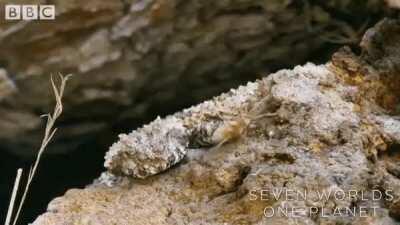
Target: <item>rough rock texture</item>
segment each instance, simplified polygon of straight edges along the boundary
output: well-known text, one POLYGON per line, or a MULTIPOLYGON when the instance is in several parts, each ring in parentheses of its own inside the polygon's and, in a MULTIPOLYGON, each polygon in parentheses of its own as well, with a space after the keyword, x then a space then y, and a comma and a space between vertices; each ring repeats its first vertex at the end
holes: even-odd
MULTIPOLYGON (((102 131, 107 131, 122 124, 136 125, 138 121, 146 120, 149 113, 171 111, 194 104, 248 80, 252 80, 271 71, 329 55, 334 44, 353 44, 358 42, 366 23, 372 23, 382 15, 389 15, 388 8, 383 0, 354 1, 342 0, 317 1, 277 0, 225 0, 221 1, 207 0, 118 0, 106 1, 100 0, 78 1, 53 0, 49 1, 27 0, 23 4, 47 3, 56 5, 57 16, 55 21, 8 22, 0 19, 0 67, 5 69, 6 73, 1 72, 0 111, 0 148, 23 154, 30 154, 39 143, 43 122, 37 116, 47 112, 51 99, 47 85, 50 73, 76 74, 68 88, 64 104, 66 111, 60 124, 63 132, 58 135, 58 139, 48 152, 73 150, 75 145, 85 141, 90 136, 102 131)), ((10 1, 0 0, 0 9, 10 1)), ((4 16, 1 9, 0 18, 4 16)))
POLYGON ((386 0, 387 4, 391 7, 396 8, 400 8, 400 1, 398 0, 386 0))
POLYGON ((181 160, 186 155, 189 142, 189 134, 184 125, 182 120, 172 117, 164 120, 159 118, 152 123, 128 135, 122 134, 120 136, 120 141, 112 146, 108 154, 110 158, 105 162, 106 166, 115 171, 127 175, 143 178, 156 174, 167 169, 181 160))
POLYGON ((33 225, 62 224, 144 224, 148 225, 177 224, 211 224, 215 225, 230 224, 304 224, 311 225, 318 224, 389 225, 400 224, 400 133, 396 107, 399 103, 400 66, 399 59, 400 21, 385 20, 366 33, 361 44, 362 52, 359 57, 348 48, 344 48, 332 57, 332 61, 324 65, 307 64, 290 70, 282 70, 265 78, 238 88, 192 108, 152 123, 128 135, 121 136, 120 142, 113 146, 106 158, 111 171, 105 173, 93 184, 81 190, 74 189, 51 202, 46 213, 38 217, 33 225), (117 177, 118 173, 135 176, 134 168, 161 168, 160 173, 165 168, 156 165, 172 165, 176 158, 154 157, 161 160, 148 160, 151 155, 156 156, 161 153, 156 150, 173 142, 174 138, 188 140, 181 146, 187 146, 184 151, 180 148, 167 148, 170 152, 186 152, 186 158, 168 170, 146 179, 133 179, 129 177, 117 177), (326 210, 328 216, 307 213, 291 217, 275 216, 269 219, 263 214, 266 207, 278 208, 283 205, 297 207, 313 207, 326 210), (288 200, 282 197, 275 199, 269 194, 265 200, 260 193, 275 188, 285 188, 309 193, 307 199, 288 200), (368 210, 364 216, 334 216, 333 211, 341 206, 355 209, 377 207, 376 213, 368 210), (365 194, 342 199, 335 198, 319 199, 316 193, 328 190, 347 192, 353 190, 365 194), (208 139, 221 131, 220 127, 228 131, 208 148, 196 139, 208 139), (246 119, 239 133, 232 133, 227 124, 246 119), (156 128, 155 133, 162 131, 158 138, 148 134, 141 144, 135 137, 147 134, 152 127, 156 128), (375 189, 390 195, 377 201, 371 201, 375 189), (187 129, 188 133, 174 131, 187 129), (266 113, 276 116, 260 116, 266 113), (157 146, 145 145, 157 142, 157 146), (124 154, 132 154, 128 157, 120 157, 124 154), (142 145, 150 148, 141 149, 142 145))

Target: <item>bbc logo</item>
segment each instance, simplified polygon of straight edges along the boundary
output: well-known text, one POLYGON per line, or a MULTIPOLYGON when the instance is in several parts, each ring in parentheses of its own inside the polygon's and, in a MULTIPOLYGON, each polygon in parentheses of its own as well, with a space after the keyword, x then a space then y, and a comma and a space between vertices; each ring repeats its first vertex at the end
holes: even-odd
POLYGON ((55 6, 53 5, 5 5, 5 19, 8 20, 54 20, 55 18, 55 6))

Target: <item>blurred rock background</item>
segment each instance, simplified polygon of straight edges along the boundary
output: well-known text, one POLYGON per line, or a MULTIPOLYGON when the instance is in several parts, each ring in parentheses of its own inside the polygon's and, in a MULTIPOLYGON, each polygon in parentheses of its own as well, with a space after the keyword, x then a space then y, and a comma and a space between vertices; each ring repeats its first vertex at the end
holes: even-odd
POLYGON ((58 124, 59 132, 48 150, 26 206, 25 220, 21 222, 26 224, 45 208, 48 201, 64 192, 66 187, 81 186, 88 183, 102 171, 103 155, 121 132, 127 132, 159 115, 163 116, 211 97, 247 81, 256 79, 282 68, 288 68, 307 62, 324 63, 339 46, 349 45, 355 48, 365 30, 385 16, 392 16, 397 13, 393 7, 399 7, 398 1, 368 0, 156 0, 126 0, 112 1, 90 0, 6 1, 0 0, 0 167, 2 173, 0 177, 0 216, 5 215, 5 204, 8 200, 16 168, 30 165, 42 136, 44 121, 38 117, 49 111, 54 100, 49 84, 50 74, 75 74, 67 88, 64 103, 65 111, 58 124), (5 4, 55 4, 57 16, 55 21, 4 21, 4 8, 5 4))

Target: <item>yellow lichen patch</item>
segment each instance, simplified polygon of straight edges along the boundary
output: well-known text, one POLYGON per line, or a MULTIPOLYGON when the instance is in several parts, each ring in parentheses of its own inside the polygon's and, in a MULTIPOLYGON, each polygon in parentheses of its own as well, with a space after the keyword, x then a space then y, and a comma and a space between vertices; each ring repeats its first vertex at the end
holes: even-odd
POLYGON ((367 101, 372 102, 376 104, 386 110, 391 111, 395 110, 396 105, 399 101, 398 96, 400 96, 398 89, 400 83, 400 79, 395 79, 396 76, 386 76, 382 75, 376 76, 378 74, 366 74, 362 72, 364 70, 354 71, 339 67, 333 64, 330 64, 329 67, 332 72, 341 80, 346 84, 358 87, 358 91, 355 103, 360 106, 359 110, 362 111, 367 101))
POLYGON ((320 142, 320 141, 315 139, 315 141, 314 139, 311 143, 310 142, 308 146, 311 151, 315 153, 319 153, 327 147, 328 146, 324 143, 320 142))
POLYGON ((390 74, 392 75, 383 76, 382 75, 381 80, 385 87, 386 87, 387 93, 382 93, 381 98, 382 106, 386 109, 391 110, 389 111, 393 112, 397 110, 397 105, 399 104, 400 100, 400 76, 397 74, 390 74))
POLYGON ((353 107, 353 111, 357 113, 363 112, 362 111, 362 109, 360 105, 356 104, 354 104, 353 107))
POLYGON ((221 209, 219 213, 221 215, 220 219, 222 223, 226 223, 236 225, 242 225, 253 224, 259 221, 263 218, 265 208, 271 205, 271 203, 265 200, 259 199, 260 198, 254 199, 244 198, 239 200, 239 202, 235 202, 221 209))
POLYGON ((363 144, 364 148, 367 153, 367 155, 375 155, 380 151, 385 151, 389 145, 386 143, 386 139, 383 135, 376 127, 370 124, 363 123, 361 126, 362 133, 364 133, 363 144))

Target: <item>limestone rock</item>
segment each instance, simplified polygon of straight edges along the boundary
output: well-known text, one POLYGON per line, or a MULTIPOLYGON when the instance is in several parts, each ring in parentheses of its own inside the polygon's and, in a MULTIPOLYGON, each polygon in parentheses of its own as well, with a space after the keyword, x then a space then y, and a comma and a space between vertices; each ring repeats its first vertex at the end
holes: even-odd
MULTIPOLYGON (((143 179, 134 179, 130 176, 135 174, 116 169, 127 176, 117 177, 113 166, 91 185, 83 189, 70 190, 64 196, 51 201, 48 212, 38 217, 33 225, 78 224, 176 224, 211 225, 234 224, 296 224, 313 225, 317 224, 394 225, 399 224, 399 210, 400 194, 398 120, 394 105, 398 104, 400 95, 394 84, 399 85, 398 67, 390 67, 383 70, 380 63, 373 63, 368 59, 383 60, 387 62, 399 59, 393 56, 400 40, 385 42, 385 36, 379 30, 388 35, 400 27, 400 22, 392 20, 384 20, 368 33, 364 40, 375 40, 364 44, 373 48, 376 43, 394 51, 373 53, 364 50, 362 55, 358 56, 346 49, 339 51, 328 64, 320 65, 308 64, 296 67, 292 70, 282 70, 183 111, 156 121, 121 138, 119 145, 124 142, 133 148, 127 151, 113 147, 107 157, 108 163, 123 164, 127 168, 148 168, 159 165, 160 161, 140 160, 134 156, 145 155, 144 159, 177 140, 188 140, 178 147, 186 146, 184 151, 180 148, 169 148, 165 151, 171 155, 169 150, 186 153, 186 157, 169 169, 143 179), (250 115, 250 119, 238 138, 228 140, 222 144, 216 143, 210 146, 195 145, 196 138, 210 135, 214 132, 199 132, 198 128, 221 126, 222 122, 244 118, 250 115), (277 214, 267 219, 266 209, 276 209, 283 206, 306 208, 314 207, 318 213, 303 213, 285 217, 277 214), (306 198, 289 199, 283 195, 276 198, 262 190, 285 189, 308 193, 306 198), (159 140, 149 135, 144 140, 148 143, 158 143, 155 147, 138 143, 137 137, 149 133, 152 127, 162 133, 159 140), (341 216, 335 215, 337 208, 368 209, 363 216, 347 214, 341 216), (359 194, 342 198, 337 197, 321 198, 317 194, 326 191, 345 193, 355 191, 359 194), (178 128, 186 135, 164 135, 178 128), (377 191, 385 193, 377 200, 373 198, 377 191), (118 158, 124 151, 133 157, 118 158), (186 126, 171 126, 171 121, 177 122, 186 126), (275 113, 272 117, 261 117, 265 113, 275 113)), ((162 162, 175 162, 177 158, 161 158, 162 162)))

